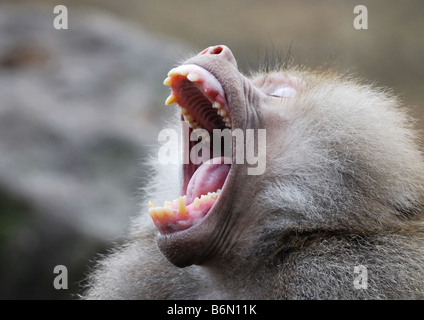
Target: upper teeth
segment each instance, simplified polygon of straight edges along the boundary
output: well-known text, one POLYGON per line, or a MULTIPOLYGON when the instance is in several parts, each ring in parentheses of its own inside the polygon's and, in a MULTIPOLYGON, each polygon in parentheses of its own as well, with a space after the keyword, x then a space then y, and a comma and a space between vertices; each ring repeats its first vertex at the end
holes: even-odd
POLYGON ((183 65, 179 66, 170 70, 168 73, 168 77, 172 77, 180 75, 186 76, 189 73, 191 65, 183 65))
MULTIPOLYGON (((163 84, 172 86, 172 81, 174 77, 179 76, 185 76, 188 81, 195 82, 204 82, 205 79, 202 78, 202 72, 205 78, 205 73, 209 73, 205 70, 197 66, 189 65, 183 65, 173 69, 168 72, 168 77, 164 80, 163 84)), ((231 128, 231 119, 227 111, 223 107, 222 103, 215 101, 212 103, 212 107, 217 110, 217 114, 221 117, 226 127, 231 128)), ((194 118, 193 116, 189 114, 187 109, 180 106, 182 114, 185 120, 189 122, 189 126, 194 129, 197 128, 202 128, 199 124, 194 118)), ((178 103, 177 96, 172 92, 165 102, 165 105, 169 105, 174 103, 178 103)), ((208 89, 204 87, 204 92, 207 93, 208 89)), ((219 93, 223 95, 223 92, 219 92, 219 93)), ((213 81, 217 81, 216 79, 213 81)))
POLYGON ((197 82, 200 78, 200 76, 198 74, 194 73, 190 73, 187 75, 187 79, 193 82, 197 82))
POLYGON ((171 94, 170 97, 169 95, 165 102, 165 105, 169 105, 177 102, 177 97, 175 95, 171 94))
POLYGON ((226 110, 222 109, 218 109, 217 112, 220 116, 224 118, 224 116, 225 118, 227 114, 226 110))
POLYGON ((215 101, 212 105, 212 107, 218 109, 222 108, 222 106, 219 102, 215 101))

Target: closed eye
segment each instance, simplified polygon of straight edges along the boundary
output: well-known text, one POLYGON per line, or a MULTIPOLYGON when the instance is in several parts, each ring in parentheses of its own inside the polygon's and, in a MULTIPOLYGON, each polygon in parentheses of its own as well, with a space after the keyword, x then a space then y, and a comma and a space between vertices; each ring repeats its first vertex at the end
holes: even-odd
POLYGON ((276 89, 276 90, 269 94, 270 96, 284 98, 294 97, 297 93, 296 89, 292 88, 294 87, 285 86, 284 87, 280 87, 276 89))

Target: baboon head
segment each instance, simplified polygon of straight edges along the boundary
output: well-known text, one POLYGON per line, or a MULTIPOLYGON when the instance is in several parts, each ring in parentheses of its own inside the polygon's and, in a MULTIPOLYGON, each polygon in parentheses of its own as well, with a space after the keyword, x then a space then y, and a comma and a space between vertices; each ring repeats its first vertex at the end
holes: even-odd
MULTIPOLYGON (((193 264, 206 264, 240 254, 239 250, 256 250, 264 244, 264 239, 281 243, 284 234, 325 230, 335 232, 375 230, 398 222, 413 219, 423 210, 423 162, 414 137, 408 129, 411 125, 407 116, 398 109, 398 100, 382 90, 330 72, 317 73, 301 68, 283 69, 246 76, 239 71, 234 56, 226 46, 220 45, 207 48, 170 71, 164 83, 173 89, 165 104, 177 103, 187 134, 183 146, 186 163, 181 164, 180 194, 175 194, 176 200, 167 201, 161 208, 151 204, 149 211, 158 230, 158 245, 164 255, 174 264, 181 267, 193 264), (229 155, 215 152, 224 150, 219 132, 229 131, 232 151, 229 155), (195 130, 201 138, 190 140, 195 130)), ((159 183, 176 183, 164 180, 159 183)))

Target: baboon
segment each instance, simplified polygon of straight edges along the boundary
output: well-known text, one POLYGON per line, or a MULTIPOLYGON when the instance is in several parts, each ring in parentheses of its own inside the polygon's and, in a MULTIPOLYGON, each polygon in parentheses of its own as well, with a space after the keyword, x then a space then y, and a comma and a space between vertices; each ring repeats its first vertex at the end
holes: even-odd
MULTIPOLYGON (((239 72, 235 58, 227 46, 219 45, 207 48, 170 71, 164 83, 173 89, 165 104, 179 104, 175 124, 188 123, 190 133, 199 129, 212 133, 214 129, 238 129, 247 134, 248 129, 253 130, 254 140, 249 143, 232 135, 232 150, 251 151, 265 162, 264 170, 258 174, 248 174, 254 165, 236 160, 234 151, 230 157, 231 164, 224 163, 225 157, 211 157, 199 165, 192 159, 179 165, 158 165, 150 186, 146 187, 148 198, 139 218, 133 222, 128 241, 100 261, 91 274, 83 298, 92 299, 424 299, 424 234, 423 230, 424 196, 424 163, 414 125, 396 97, 389 91, 332 71, 314 72, 304 67, 284 68, 259 72, 246 76, 239 72), (259 129, 266 130, 266 152, 261 152, 258 143, 259 129)), ((184 156, 203 141, 216 142, 213 135, 193 141, 185 139, 182 146, 184 156)), ((204 149, 194 157, 205 155, 204 149)))

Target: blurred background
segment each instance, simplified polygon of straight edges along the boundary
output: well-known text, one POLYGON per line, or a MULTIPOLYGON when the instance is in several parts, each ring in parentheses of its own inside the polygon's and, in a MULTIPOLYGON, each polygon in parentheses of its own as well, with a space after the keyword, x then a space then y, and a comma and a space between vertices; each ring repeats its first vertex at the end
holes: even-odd
POLYGON ((112 0, 10 1, 0 0, 0 299, 75 299, 80 291, 83 280, 94 260, 114 244, 123 241, 130 219, 137 215, 143 194, 139 189, 146 183, 144 163, 170 110, 162 105, 170 90, 161 84, 168 70, 186 57, 211 45, 225 44, 232 50, 242 71, 247 74, 262 64, 266 57, 284 57, 289 51, 295 63, 353 73, 377 85, 388 87, 401 97, 422 129, 424 122, 424 2, 420 0, 325 1, 307 0, 286 1, 270 0, 178 0, 112 0), (69 30, 56 30, 53 26, 55 5, 65 5, 68 9, 69 30), (368 30, 355 30, 353 8, 360 3, 368 8, 368 30), (68 290, 56 290, 53 286, 55 265, 65 265, 68 269, 68 290))

